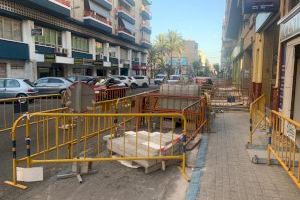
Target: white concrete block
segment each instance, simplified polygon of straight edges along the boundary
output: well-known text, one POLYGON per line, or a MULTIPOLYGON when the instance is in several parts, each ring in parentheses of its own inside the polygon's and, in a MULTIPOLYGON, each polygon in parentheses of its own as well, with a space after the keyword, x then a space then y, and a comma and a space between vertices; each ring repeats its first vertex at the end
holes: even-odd
POLYGON ((32 182, 43 181, 43 167, 41 167, 25 168, 17 167, 17 180, 19 181, 28 182, 32 182))

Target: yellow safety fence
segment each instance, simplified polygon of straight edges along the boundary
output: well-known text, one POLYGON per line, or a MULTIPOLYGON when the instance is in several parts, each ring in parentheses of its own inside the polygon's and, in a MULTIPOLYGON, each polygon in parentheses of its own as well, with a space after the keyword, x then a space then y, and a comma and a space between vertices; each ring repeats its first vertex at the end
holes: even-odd
POLYGON ((24 115, 18 118, 13 125, 11 137, 12 145, 12 180, 5 183, 23 189, 28 187, 19 183, 17 175, 17 167, 24 167, 29 168, 33 166, 53 167, 59 164, 70 163, 113 161, 128 160, 137 163, 146 169, 154 165, 161 165, 165 162, 174 161, 181 162, 181 172, 186 177, 185 171, 186 153, 186 143, 187 119, 183 114, 173 113, 144 113, 92 114, 49 113, 36 113, 24 115), (179 120, 183 123, 179 126, 175 123, 179 120), (17 128, 25 121, 25 127, 17 128), (30 124, 34 121, 38 121, 35 126, 30 124))
POLYGON ((265 129, 266 127, 266 102, 265 95, 262 95, 253 102, 250 105, 250 131, 248 144, 252 145, 253 143, 254 136, 256 132, 260 127, 260 126, 264 126, 265 129))
POLYGON ((271 124, 269 132, 271 133, 269 141, 268 149, 268 153, 269 165, 270 163, 272 154, 278 161, 295 183, 300 190, 300 164, 299 166, 300 158, 300 154, 299 150, 300 144, 300 136, 299 132, 300 128, 300 123, 290 119, 278 112, 272 110, 270 117, 271 124))
MULTIPOLYGON (((7 132, 11 130, 13 122, 17 119, 23 114, 27 112, 44 112, 42 111, 54 112, 63 109, 63 105, 61 95, 59 94, 53 94, 49 95, 44 95, 32 96, 12 98, 4 99, 0 99, 0 133, 7 132)), ((30 122, 33 123, 35 122, 30 122)))

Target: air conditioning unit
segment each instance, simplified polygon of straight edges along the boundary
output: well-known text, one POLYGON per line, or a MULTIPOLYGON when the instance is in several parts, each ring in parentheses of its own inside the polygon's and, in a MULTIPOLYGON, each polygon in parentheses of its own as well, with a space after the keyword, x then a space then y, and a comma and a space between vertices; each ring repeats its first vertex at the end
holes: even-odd
POLYGON ((57 54, 62 54, 63 52, 62 48, 60 47, 55 47, 54 53, 57 54))
POLYGON ((67 56, 68 54, 68 49, 64 48, 63 47, 62 52, 63 54, 67 56))
POLYGON ((99 54, 99 59, 104 59, 104 54, 102 53, 99 54))

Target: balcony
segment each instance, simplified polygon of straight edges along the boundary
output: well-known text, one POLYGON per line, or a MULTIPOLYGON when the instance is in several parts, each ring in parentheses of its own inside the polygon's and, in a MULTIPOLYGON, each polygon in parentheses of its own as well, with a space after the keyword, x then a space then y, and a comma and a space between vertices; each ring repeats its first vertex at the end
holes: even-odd
POLYGON ((146 20, 151 20, 152 16, 151 12, 150 11, 150 10, 143 6, 141 8, 141 12, 140 13, 143 19, 146 20))
POLYGON ((118 35, 120 38, 130 42, 135 43, 135 35, 134 35, 127 30, 123 28, 119 28, 118 31, 117 29, 118 35))
POLYGON ((141 41, 141 45, 143 48, 147 48, 148 49, 152 47, 151 42, 147 39, 142 39, 141 41))
POLYGON ((112 34, 112 23, 110 21, 103 17, 99 15, 92 11, 87 11, 87 9, 84 13, 84 18, 83 16, 84 22, 84 24, 92 28, 94 28, 102 32, 103 32, 107 33, 112 34))
POLYGON ((143 21, 141 25, 141 31, 145 32, 149 34, 151 34, 152 30, 149 23, 144 21, 143 21))
POLYGON ((152 1, 150 0, 142 0, 143 4, 147 6, 152 5, 152 1))
POLYGON ((123 19, 124 19, 132 24, 135 24, 135 19, 134 15, 129 12, 129 11, 122 7, 118 7, 117 11, 118 17, 122 18, 123 19))
POLYGON ((120 0, 122 3, 129 7, 134 7, 135 5, 135 1, 133 0, 120 0))
POLYGON ((48 14, 53 14, 60 17, 70 17, 71 7, 71 5, 70 0, 25 0, 27 1, 21 0, 16 0, 17 2, 31 7, 32 8, 40 10, 44 12, 51 12, 48 14))
POLYGON ((112 10, 112 0, 95 0, 96 4, 97 3, 106 9, 110 11, 112 10))

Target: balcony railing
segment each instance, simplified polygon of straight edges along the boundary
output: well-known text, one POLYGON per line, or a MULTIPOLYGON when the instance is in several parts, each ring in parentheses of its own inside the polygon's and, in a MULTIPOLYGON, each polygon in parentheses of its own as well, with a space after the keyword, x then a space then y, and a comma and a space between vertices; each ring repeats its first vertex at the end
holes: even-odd
POLYGON ((71 6, 70 0, 53 0, 68 7, 72 7, 71 6))
POLYGON ((143 4, 146 5, 152 5, 152 1, 150 0, 143 0, 143 4))
POLYGON ((149 20, 152 18, 152 13, 151 12, 147 7, 143 6, 141 8, 141 14, 144 19, 149 20))
POLYGON ((141 30, 146 32, 150 34, 152 30, 149 22, 147 21, 143 21, 141 25, 141 30))
POLYGON ((123 12, 130 17, 134 19, 135 19, 134 13, 133 15, 130 11, 129 11, 123 7, 121 6, 118 7, 118 12, 123 12))
POLYGON ((104 23, 110 26, 112 26, 112 22, 106 19, 106 18, 99 15, 92 11, 87 10, 85 11, 84 12, 84 17, 91 17, 104 23))
POLYGON ((136 36, 129 31, 123 28, 120 27, 116 30, 119 32, 125 32, 125 33, 130 35, 130 36, 134 37, 136 36))

